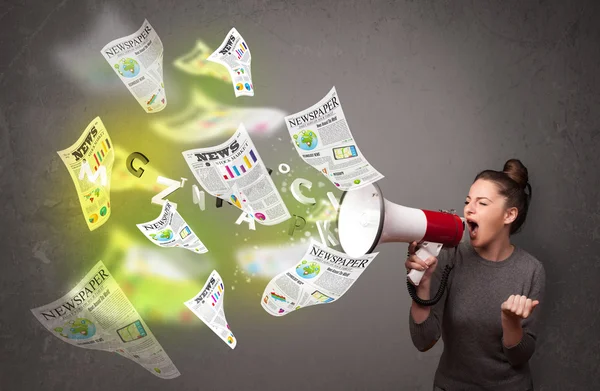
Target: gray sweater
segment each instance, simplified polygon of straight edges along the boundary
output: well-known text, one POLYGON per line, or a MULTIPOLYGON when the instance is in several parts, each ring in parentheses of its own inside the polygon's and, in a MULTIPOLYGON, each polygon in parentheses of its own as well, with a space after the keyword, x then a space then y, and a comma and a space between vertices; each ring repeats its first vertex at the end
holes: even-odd
POLYGON ((446 292, 440 301, 432 307, 429 317, 418 325, 409 313, 409 322, 412 341, 417 349, 424 352, 442 336, 444 348, 435 376, 434 384, 447 391, 464 390, 495 390, 527 391, 533 388, 528 361, 534 353, 537 334, 537 320, 544 302, 545 271, 539 260, 517 246, 507 260, 496 262, 481 258, 470 244, 463 242, 455 249, 442 249, 438 257, 438 265, 431 280, 431 298, 436 294, 444 266, 449 263, 454 265, 449 278, 446 292), (502 343, 501 304, 512 294, 525 295, 529 298, 541 301, 528 318, 522 321, 523 338, 516 346, 508 348, 502 343))

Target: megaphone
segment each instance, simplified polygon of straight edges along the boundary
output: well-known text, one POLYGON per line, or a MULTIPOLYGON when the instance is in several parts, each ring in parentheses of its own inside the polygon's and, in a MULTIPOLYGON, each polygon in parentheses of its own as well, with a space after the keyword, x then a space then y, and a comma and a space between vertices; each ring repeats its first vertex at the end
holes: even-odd
MULTIPOLYGON (((409 243, 416 241, 419 245, 416 255, 423 260, 431 256, 437 256, 443 246, 452 247, 458 246, 461 241, 465 227, 465 220, 455 214, 442 211, 434 211, 411 208, 393 203, 384 198, 378 185, 371 184, 361 188, 344 192, 341 197, 338 212, 338 233, 340 244, 346 254, 354 258, 358 258, 373 251, 380 244, 390 242, 404 242, 409 243)), ((413 269, 408 275, 409 279, 415 286, 419 285, 424 272, 413 269)))

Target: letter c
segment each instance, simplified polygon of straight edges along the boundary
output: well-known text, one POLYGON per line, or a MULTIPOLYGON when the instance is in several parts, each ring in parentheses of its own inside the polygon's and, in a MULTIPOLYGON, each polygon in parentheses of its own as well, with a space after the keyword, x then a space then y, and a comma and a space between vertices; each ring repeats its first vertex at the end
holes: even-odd
POLYGON ((128 157, 126 162, 126 166, 129 172, 133 175, 139 178, 140 178, 145 170, 141 167, 140 166, 137 170, 133 166, 133 162, 135 159, 139 159, 143 164, 141 165, 145 165, 149 163, 149 159, 146 156, 139 152, 132 152, 128 157))
POLYGON ((302 178, 296 178, 289 187, 295 199, 299 202, 306 205, 313 204, 313 206, 316 202, 315 198, 310 198, 303 195, 300 189, 300 186, 303 185, 310 190, 312 186, 312 182, 306 179, 302 178))

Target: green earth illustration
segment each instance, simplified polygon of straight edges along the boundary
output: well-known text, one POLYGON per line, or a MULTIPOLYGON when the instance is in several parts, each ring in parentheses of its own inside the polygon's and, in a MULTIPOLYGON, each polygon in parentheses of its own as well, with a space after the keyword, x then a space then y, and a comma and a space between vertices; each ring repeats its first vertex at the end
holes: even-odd
POLYGON ((64 338, 79 340, 87 339, 95 335, 96 329, 95 325, 89 320, 84 318, 77 318, 66 323, 61 327, 57 327, 53 329, 64 338))
POLYGON ((159 242, 164 242, 169 240, 173 238, 173 231, 170 229, 166 229, 154 234, 150 234, 150 237, 154 240, 155 240, 159 242))
POLYGON ((318 141, 316 134, 310 130, 303 130, 297 134, 293 135, 296 145, 300 148, 304 150, 311 150, 317 147, 318 141))
POLYGON ((121 76, 128 78, 134 77, 138 75, 140 71, 140 67, 137 61, 131 58, 121 58, 114 66, 121 76))
POLYGON ((354 179, 354 184, 358 185, 358 183, 359 185, 361 181, 359 180, 361 179, 356 179, 355 181, 354 179))
POLYGON ((304 260, 299 264, 298 264, 296 268, 296 272, 300 277, 308 279, 316 277, 320 272, 320 264, 316 262, 309 262, 304 260))

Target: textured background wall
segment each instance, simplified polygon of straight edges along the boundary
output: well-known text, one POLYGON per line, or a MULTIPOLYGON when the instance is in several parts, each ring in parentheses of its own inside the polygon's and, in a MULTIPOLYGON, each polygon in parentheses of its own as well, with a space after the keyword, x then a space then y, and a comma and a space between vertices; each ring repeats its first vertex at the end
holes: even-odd
MULTIPOLYGON (((255 98, 234 100, 230 84, 219 87, 230 104, 276 106, 290 114, 314 104, 335 84, 352 131, 366 157, 386 177, 380 183, 386 197, 394 202, 425 209, 454 208, 459 211, 473 177, 484 168, 501 169, 506 158, 519 157, 529 169, 533 192, 532 210, 524 231, 513 239, 546 265, 547 291, 538 348, 532 362, 536 390, 588 390, 600 376, 600 306, 597 296, 600 292, 600 120, 600 45, 599 8, 596 1, 302 1, 298 2, 270 1, 46 1, 2 2, 0 13, 0 117, 1 249, 0 388, 4 390, 200 390, 332 390, 430 390, 442 343, 427 353, 418 353, 410 341, 407 318, 410 302, 403 279, 404 244, 384 245, 376 261, 339 302, 303 310, 279 319, 268 316, 257 300, 267 279, 227 294, 226 315, 240 343, 233 352, 197 321, 192 328, 144 317, 183 376, 168 381, 155 378, 133 362, 108 353, 78 349, 56 339, 38 323, 28 310, 61 297, 96 263, 111 227, 91 233, 85 228, 70 180, 55 151, 70 145, 96 114, 111 120, 106 124, 114 139, 129 140, 131 152, 161 141, 140 123, 148 119, 98 52, 106 42, 135 31, 147 17, 165 44, 165 78, 171 107, 185 99, 185 85, 171 63, 200 37, 215 48, 234 25, 251 45, 255 98), (66 62, 90 60, 97 65, 77 78, 66 62), (94 82, 94 75, 104 72, 107 80, 94 82)), ((271 140, 257 140, 261 155, 272 166, 292 158, 299 171, 302 164, 292 151, 283 122, 271 140), (271 143, 284 146, 276 150, 268 148, 271 143)), ((144 202, 149 212, 129 218, 128 224, 149 220, 158 214, 147 192, 141 198, 118 198, 123 215, 130 204, 144 202)), ((154 156, 171 179, 190 174, 185 168, 169 170, 169 159, 180 159, 183 147, 173 146, 166 157, 154 156)), ((213 259, 226 282, 234 279, 229 259, 213 259)), ((235 213, 210 215, 235 219, 235 213)), ((218 223, 239 230, 232 221, 218 223)), ((195 225, 200 235, 210 227, 195 225)), ((273 177, 279 187, 283 178, 273 177)))

